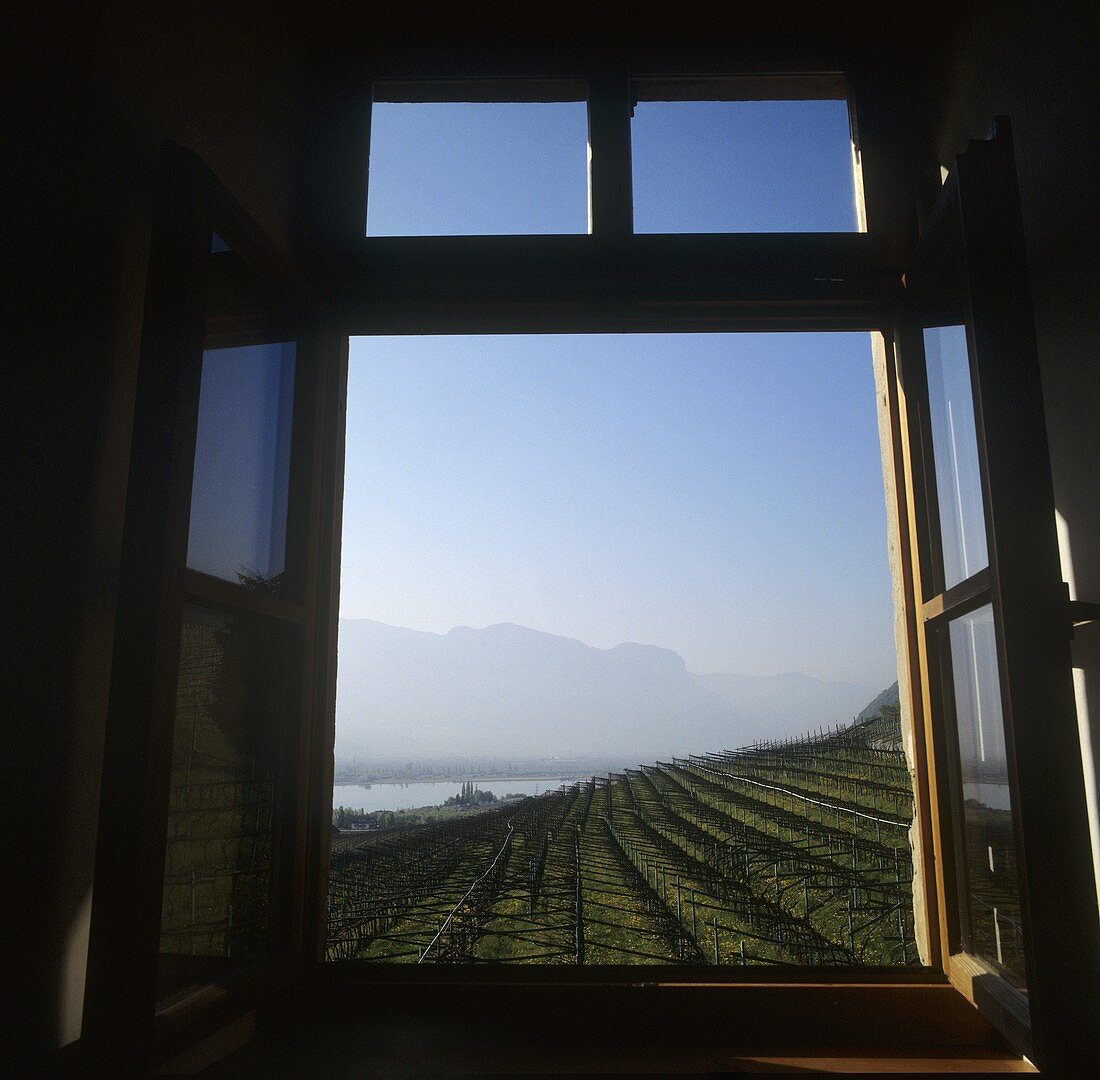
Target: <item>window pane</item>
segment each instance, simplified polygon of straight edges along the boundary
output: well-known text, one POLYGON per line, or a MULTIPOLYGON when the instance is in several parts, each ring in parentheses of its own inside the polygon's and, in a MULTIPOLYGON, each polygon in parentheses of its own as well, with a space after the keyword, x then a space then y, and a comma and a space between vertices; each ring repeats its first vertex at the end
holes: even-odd
POLYGON ((988 557, 976 432, 965 326, 955 325, 925 329, 924 338, 943 554, 945 588, 949 588, 971 576, 988 565, 988 557))
POLYGON ((285 671, 287 655, 283 628, 256 617, 225 614, 191 605, 184 608, 176 705, 158 976, 159 996, 215 978, 229 967, 260 959, 267 954, 271 916, 274 815, 281 742, 291 696, 285 671))
POLYGON ((950 623, 950 643, 961 772, 965 869, 969 912, 969 950, 995 966, 1018 986, 1026 985, 1011 800, 998 674, 998 665, 992 608, 988 605, 950 623))
POLYGON ((457 102, 397 103, 378 102, 372 107, 367 235, 382 236, 587 233, 587 110, 584 102, 535 102, 513 103, 457 102))
POLYGON ((849 232, 857 230, 849 121, 845 101, 644 101, 637 104, 632 123, 632 147, 635 232, 643 233, 724 232, 849 232))
POLYGON ((281 584, 285 560, 295 362, 294 342, 208 350, 203 355, 187 564, 192 569, 232 581, 276 587, 281 584))

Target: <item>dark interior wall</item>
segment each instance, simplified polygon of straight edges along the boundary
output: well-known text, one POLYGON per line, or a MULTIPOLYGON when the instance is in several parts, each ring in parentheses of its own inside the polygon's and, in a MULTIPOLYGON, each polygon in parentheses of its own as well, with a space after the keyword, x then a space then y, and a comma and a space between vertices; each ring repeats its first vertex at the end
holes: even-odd
POLYGON ((4 1013, 5 1044, 32 1054, 71 1042, 80 1035, 84 973, 133 401, 141 327, 155 169, 160 148, 167 139, 194 149, 276 241, 289 242, 297 184, 298 76, 293 32, 274 4, 147 4, 109 1, 61 14, 45 5, 36 24, 20 28, 20 77, 5 124, 5 146, 19 165, 16 185, 5 200, 15 229, 9 236, 23 260, 14 310, 13 345, 28 366, 5 407, 13 422, 5 494, 20 529, 4 531, 5 613, 19 632, 5 659, 4 698, 14 752, 4 757, 4 791, 11 799, 11 829, 0 872, 11 888, 5 967, 11 985, 19 988, 15 1006, 4 1013))
POLYGON ((12 751, 4 756, 4 792, 12 799, 1 870, 11 908, 5 923, 14 940, 5 951, 6 973, 19 990, 14 1007, 4 1013, 20 1043, 34 1047, 53 1044, 64 1013, 71 1033, 80 1020, 60 998, 70 937, 87 909, 105 705, 127 448, 126 399, 131 392, 140 316, 146 225, 137 196, 144 183, 144 165, 131 140, 113 129, 94 141, 88 138, 89 103, 77 108, 67 94, 51 95, 16 134, 22 171, 15 196, 18 250, 23 253, 13 333, 15 353, 27 367, 4 404, 13 459, 6 462, 6 496, 16 504, 4 534, 5 605, 10 604, 13 645, 5 650, 5 727, 12 751))
POLYGON ((149 4, 134 0, 113 0, 105 5, 92 74, 95 88, 143 119, 152 130, 195 151, 278 244, 289 244, 295 201, 302 63, 300 24, 306 8, 267 0, 238 4, 193 0, 170 4, 149 4))
MULTIPOLYGON (((1063 572, 1079 600, 1100 600, 1100 306, 1096 299, 1100 283, 1100 111, 1090 43, 1095 39, 1095 6, 1085 3, 1057 3, 1041 7, 986 3, 960 21, 946 80, 935 89, 930 135, 940 163, 948 166, 971 138, 983 138, 998 115, 1010 117, 1015 147, 1028 261, 1061 540, 1063 572)), ((1091 786, 1094 859, 1100 858, 1100 825, 1097 818, 1097 784, 1091 761, 1100 759, 1100 623, 1078 629, 1074 645, 1075 678, 1087 778, 1091 786)))

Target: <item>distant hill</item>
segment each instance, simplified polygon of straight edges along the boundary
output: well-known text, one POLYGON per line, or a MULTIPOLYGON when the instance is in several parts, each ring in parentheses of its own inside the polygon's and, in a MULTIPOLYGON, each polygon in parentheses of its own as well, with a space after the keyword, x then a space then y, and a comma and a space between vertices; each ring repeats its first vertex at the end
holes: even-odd
POLYGON ((687 671, 682 658, 673 651, 629 642, 604 651, 574 640, 506 623, 479 629, 458 627, 443 635, 398 628, 368 620, 342 620, 340 628, 340 673, 337 712, 338 747, 343 753, 368 752, 372 757, 444 755, 633 755, 638 759, 666 756, 714 745, 730 746, 752 741, 757 733, 730 703, 697 683, 687 671))
POLYGON ((894 682, 891 686, 881 692, 860 711, 856 717, 856 721, 869 720, 881 714, 882 710, 885 706, 900 704, 899 691, 899 682, 894 682))
POLYGON ((850 722, 874 691, 873 687, 843 682, 821 680, 799 673, 784 673, 771 676, 751 676, 727 674, 703 674, 694 676, 698 683, 731 703, 752 722, 753 728, 765 730, 767 738, 780 738, 803 733, 819 727, 829 727, 850 722))
POLYGON ((442 635, 361 620, 341 620, 337 717, 337 749, 340 754, 367 754, 373 759, 444 756, 613 756, 641 760, 681 755, 717 746, 731 748, 849 721, 874 690, 792 674, 764 677, 690 674, 676 651, 628 642, 609 649, 596 649, 577 640, 506 623, 479 629, 458 627, 442 635))

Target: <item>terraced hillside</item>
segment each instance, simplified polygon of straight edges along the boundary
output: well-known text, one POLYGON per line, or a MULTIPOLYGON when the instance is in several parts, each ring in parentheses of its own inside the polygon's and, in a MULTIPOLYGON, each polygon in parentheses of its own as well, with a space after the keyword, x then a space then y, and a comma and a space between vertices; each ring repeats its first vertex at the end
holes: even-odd
POLYGON ((915 964, 908 828, 912 817, 912 794, 895 713, 827 734, 639 767, 449 822, 337 839, 332 851, 327 957, 406 962, 508 962, 578 964, 915 964))

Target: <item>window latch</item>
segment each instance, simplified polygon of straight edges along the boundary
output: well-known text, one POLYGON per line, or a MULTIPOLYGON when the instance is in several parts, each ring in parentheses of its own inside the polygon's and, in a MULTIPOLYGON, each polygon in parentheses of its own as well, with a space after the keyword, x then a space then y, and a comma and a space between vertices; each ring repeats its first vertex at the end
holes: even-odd
POLYGON ((1069 584, 1063 581, 1062 588, 1064 595, 1071 637, 1076 629, 1089 623, 1100 620, 1100 603, 1071 599, 1069 584))
POLYGON ((1100 619, 1100 603, 1096 603, 1078 600, 1069 600, 1070 613, 1073 627, 1075 628, 1100 619))

